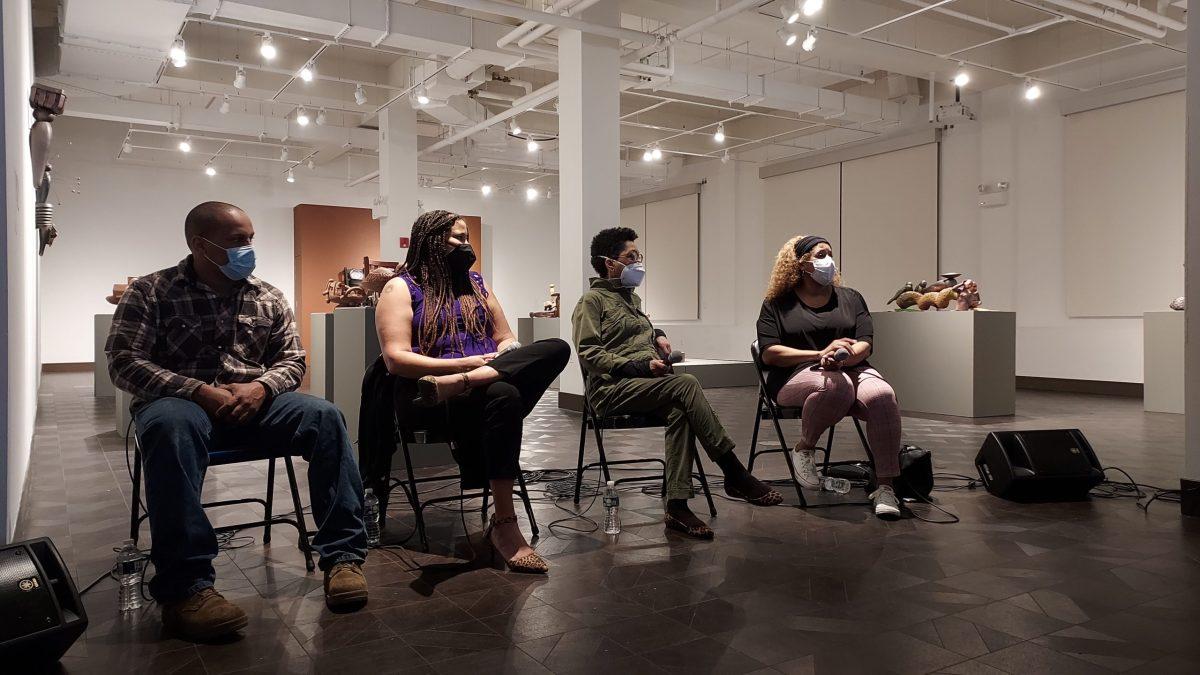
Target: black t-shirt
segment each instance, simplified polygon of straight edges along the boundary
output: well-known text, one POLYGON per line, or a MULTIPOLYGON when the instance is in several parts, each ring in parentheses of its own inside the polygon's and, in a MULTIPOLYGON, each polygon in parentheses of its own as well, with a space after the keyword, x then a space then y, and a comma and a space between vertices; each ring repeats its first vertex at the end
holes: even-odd
MULTIPOLYGON (((793 293, 763 303, 757 325, 759 349, 764 352, 769 346, 778 345, 796 349, 818 351, 824 349, 836 338, 849 338, 870 343, 873 339, 873 323, 864 298, 855 290, 843 287, 834 287, 829 301, 822 307, 814 309, 806 305, 793 293)), ((809 363, 791 367, 765 367, 768 392, 773 398, 798 369, 813 365, 809 363)))

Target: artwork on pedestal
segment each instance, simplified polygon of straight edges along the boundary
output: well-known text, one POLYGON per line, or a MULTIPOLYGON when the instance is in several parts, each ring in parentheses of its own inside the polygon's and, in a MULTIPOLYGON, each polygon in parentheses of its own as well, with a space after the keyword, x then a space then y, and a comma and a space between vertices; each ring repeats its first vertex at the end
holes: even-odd
POLYGON ((932 308, 938 311, 948 309, 953 301, 956 311, 969 311, 978 308, 981 303, 978 285, 974 280, 969 279, 959 282, 960 273, 943 273, 937 281, 930 283, 924 280, 918 283, 908 282, 894 293, 886 304, 895 304, 898 311, 925 311, 932 308))
POLYGON ((543 310, 539 312, 530 312, 530 317, 535 318, 559 318, 560 314, 559 304, 560 294, 557 292, 555 284, 549 284, 549 297, 543 304, 543 310))

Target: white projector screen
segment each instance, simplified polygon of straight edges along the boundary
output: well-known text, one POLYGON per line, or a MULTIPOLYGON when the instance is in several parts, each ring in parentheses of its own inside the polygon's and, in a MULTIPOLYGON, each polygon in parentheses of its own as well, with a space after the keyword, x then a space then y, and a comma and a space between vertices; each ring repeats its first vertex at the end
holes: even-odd
POLYGON ((960 270, 938 270, 938 143, 928 144, 843 162, 841 202, 842 215, 841 248, 834 251, 842 270, 843 283, 861 292, 871 311, 886 311, 888 298, 907 281, 936 280, 939 272, 960 270))
POLYGON ((1064 264, 1067 312, 1071 317, 1141 317, 1144 311, 1163 310, 1168 302, 1183 293, 1185 104, 1185 93, 1179 92, 1067 116, 1064 134, 1064 264), (1144 255, 1150 264, 1135 264, 1144 255), (1136 270, 1136 281, 1128 274, 1136 270))

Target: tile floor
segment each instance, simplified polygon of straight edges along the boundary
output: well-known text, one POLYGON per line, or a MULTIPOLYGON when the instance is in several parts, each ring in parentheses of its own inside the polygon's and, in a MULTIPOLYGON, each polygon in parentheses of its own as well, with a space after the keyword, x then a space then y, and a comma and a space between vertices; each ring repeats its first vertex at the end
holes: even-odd
MULTIPOLYGON (((876 521, 862 506, 763 509, 719 499, 715 542, 693 542, 663 531, 658 500, 633 489, 622 495, 623 533, 616 539, 548 524, 568 514, 543 497, 535 507, 542 532, 537 548, 555 566, 547 578, 506 574, 464 539, 462 520, 478 543, 479 514, 434 509, 429 517, 433 553, 395 546, 373 552, 367 564, 371 603, 358 613, 340 615, 323 608, 320 573, 306 574, 290 528, 278 527, 272 546, 261 546, 261 531, 245 531, 245 546, 218 556, 218 587, 251 615, 251 625, 239 638, 211 646, 163 639, 155 606, 125 616, 117 613, 115 583, 107 579, 85 597, 91 626, 60 664, 67 673, 356 673, 603 672, 838 673, 1200 673, 1200 524, 1180 517, 1177 505, 1158 502, 1146 514, 1130 500, 1094 500, 1088 503, 1017 505, 973 489, 936 493, 940 503, 963 518, 958 525, 876 521)), ((44 378, 30 480, 17 538, 51 535, 82 586, 112 566, 113 549, 127 534, 130 486, 123 441, 113 432, 112 400, 92 398, 90 376, 55 373, 44 378)), ((984 436, 994 429, 1079 427, 1105 464, 1123 467, 1142 482, 1170 487, 1182 468, 1183 421, 1179 416, 1143 413, 1138 400, 1022 391, 1016 417, 986 423, 905 418, 905 440, 933 450, 938 471, 972 474, 972 458, 984 436)), ((527 422, 525 468, 573 468, 580 418, 552 407, 549 396, 527 422)), ((745 458, 753 418, 754 390, 726 389, 709 393, 745 458)), ((265 487, 265 464, 214 468, 205 486, 208 498, 261 493, 265 487)), ((611 459, 659 454, 661 431, 615 432, 606 443, 611 459)), ((400 543, 411 531, 411 517, 395 498, 385 541, 400 543)), ((840 429, 836 453, 843 458, 861 455, 852 431, 840 429)), ((250 513, 230 507, 211 513, 216 523, 234 522, 250 513)), ((755 471, 764 477, 785 475, 778 454, 755 471)), ((276 503, 289 504, 281 468, 276 503)), ((586 530, 586 520, 560 524, 586 530)), ((587 514, 601 518, 599 502, 587 514)))

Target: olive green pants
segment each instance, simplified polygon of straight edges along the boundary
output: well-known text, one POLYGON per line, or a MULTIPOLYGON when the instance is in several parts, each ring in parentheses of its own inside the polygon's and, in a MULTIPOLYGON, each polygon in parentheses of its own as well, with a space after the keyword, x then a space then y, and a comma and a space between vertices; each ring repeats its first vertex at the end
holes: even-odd
POLYGON ((735 447, 708 401, 698 380, 690 374, 672 375, 656 378, 628 378, 600 384, 592 388, 592 403, 597 412, 603 415, 654 414, 666 420, 665 439, 665 465, 666 483, 663 494, 666 499, 689 499, 693 497, 692 472, 694 443, 690 442, 693 437, 699 440, 713 462, 735 447))

